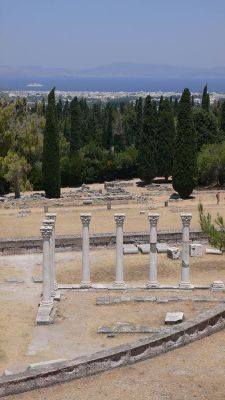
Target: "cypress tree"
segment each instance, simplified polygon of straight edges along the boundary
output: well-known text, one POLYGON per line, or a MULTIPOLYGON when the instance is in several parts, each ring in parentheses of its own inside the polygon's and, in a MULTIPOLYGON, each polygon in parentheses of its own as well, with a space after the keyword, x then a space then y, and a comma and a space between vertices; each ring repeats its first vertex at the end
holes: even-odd
POLYGON ((70 155, 72 155, 76 153, 81 147, 82 143, 81 132, 82 124, 81 111, 79 102, 76 96, 71 102, 70 106, 71 122, 70 143, 70 155))
POLYGON ((138 165, 139 173, 140 178, 146 182, 151 182, 154 177, 155 177, 157 173, 156 160, 156 137, 155 114, 155 110, 156 108, 154 104, 152 104, 151 97, 147 95, 145 102, 143 113, 143 126, 141 138, 141 141, 139 145, 138 165))
POLYGON ((224 134, 225 134, 225 101, 222 101, 221 106, 221 116, 220 123, 220 127, 224 134))
POLYGON ((160 101, 158 115, 158 123, 157 146, 157 172, 158 176, 163 176, 167 180, 172 173, 173 156, 174 148, 175 127, 174 120, 173 110, 172 109, 171 104, 168 99, 164 99, 166 100, 160 101))
POLYGON ((47 198, 60 198, 60 170, 59 147, 59 138, 57 122, 57 116, 55 100, 55 89, 53 88, 48 96, 48 103, 46 115, 46 123, 44 132, 43 153, 42 171, 43 177, 43 185, 45 192, 47 198))
POLYGON ((142 133, 143 115, 143 104, 142 97, 139 97, 139 98, 136 102, 135 106, 136 110, 136 136, 135 143, 138 150, 139 145, 141 141, 142 133))
POLYGON ((183 92, 181 98, 179 105, 178 117, 177 126, 177 132, 175 138, 175 148, 173 168, 173 187, 179 194, 183 198, 188 198, 192 192, 196 182, 196 159, 197 155, 196 146, 196 133, 194 127, 192 115, 191 95, 189 89, 185 88, 183 92))
POLYGON ((102 137, 103 145, 104 147, 109 150, 112 149, 114 143, 113 132, 113 118, 114 120, 113 113, 113 108, 112 104, 108 103, 106 106, 105 111, 105 122, 103 132, 103 139, 102 137))
POLYGON ((207 85, 205 85, 202 96, 202 108, 207 112, 209 112, 210 106, 210 100, 207 88, 207 85))

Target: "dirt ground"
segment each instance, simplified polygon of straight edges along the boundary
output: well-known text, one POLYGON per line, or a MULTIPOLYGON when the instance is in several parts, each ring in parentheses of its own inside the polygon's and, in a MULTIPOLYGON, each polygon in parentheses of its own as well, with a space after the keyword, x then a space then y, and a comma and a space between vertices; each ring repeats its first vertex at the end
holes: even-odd
MULTIPOLYGON (((190 319, 203 310, 216 306, 218 302, 193 302, 191 296, 216 296, 220 301, 225 298, 224 293, 197 290, 182 293, 191 299, 180 302, 162 304, 152 303, 130 303, 105 306, 96 306, 96 300, 107 292, 90 292, 62 291, 62 299, 58 306, 55 324, 50 326, 36 326, 35 322, 37 307, 41 297, 42 285, 32 282, 32 276, 42 274, 42 254, 28 254, 16 256, 0 256, 0 373, 7 367, 52 359, 72 358, 141 338, 143 334, 127 335, 118 335, 112 338, 97 333, 97 328, 102 325, 110 325, 116 322, 127 322, 155 326, 163 326, 166 311, 184 311, 186 319, 190 319), (4 281, 13 277, 23 282, 17 283, 4 281)), ((7 399, 79 400, 94 399, 125 400, 129 399, 152 400, 206 400, 210 399, 221 400, 225 398, 224 378, 225 374, 225 352, 224 348, 225 332, 220 332, 210 337, 150 360, 95 376, 52 387, 15 396, 8 396, 7 399)), ((205 209, 215 216, 218 212, 225 217, 225 194, 221 193, 221 204, 216 206, 215 191, 195 191, 193 199, 169 203, 169 207, 163 206, 171 192, 160 192, 156 191, 151 192, 151 200, 144 204, 113 205, 112 210, 106 210, 106 206, 94 205, 90 206, 50 207, 50 211, 57 213, 57 234, 81 234, 80 212, 92 212, 91 233, 113 232, 115 230, 114 213, 123 211, 126 215, 125 231, 148 231, 148 212, 160 212, 159 229, 181 229, 180 212, 191 212, 193 216, 191 228, 198 228, 197 204, 201 201, 205 209)), ((17 237, 39 235, 39 227, 44 216, 43 205, 31 209, 31 216, 17 218, 18 209, 0 209, 1 226, 0 237, 17 237)), ((225 280, 225 256, 205 255, 203 257, 190 259, 191 282, 195 284, 209 285, 215 280, 225 280)), ((115 278, 115 249, 102 248, 91 251, 91 280, 96 283, 113 282, 115 278)), ((56 253, 57 279, 59 283, 81 283, 81 252, 76 252, 56 253)), ((149 255, 124 255, 125 273, 125 281, 131 283, 144 283, 148 281, 149 255)), ((172 261, 161 253, 158 257, 158 279, 161 284, 179 284, 181 260, 172 261)), ((156 295, 163 297, 181 295, 182 291, 135 291, 135 295, 156 295)), ((144 193, 145 189, 134 186, 127 189, 131 192, 144 193)), ((119 295, 118 292, 110 292, 110 296, 119 295)), ((90 185, 101 189, 103 185, 90 185)))
MULTIPOLYGON (((0 336, 0 371, 15 364, 26 364, 52 359, 71 358, 137 339, 144 334, 126 335, 119 335, 113 338, 97 334, 97 328, 102 325, 110 325, 116 322, 127 322, 153 326, 163 326, 166 311, 184 311, 186 319, 190 319, 205 308, 212 307, 218 303, 197 303, 191 301, 192 292, 183 292, 185 296, 189 295, 190 301, 175 302, 166 304, 148 303, 137 303, 133 302, 109 306, 96 306, 96 299, 109 293, 104 291, 98 292, 90 292, 62 291, 62 300, 58 304, 57 317, 54 325, 44 326, 35 326, 35 319, 42 288, 41 284, 33 283, 32 276, 41 274, 42 254, 33 255, 8 256, 0 257, 0 301, 1 307, 0 330, 5 334, 0 336), (7 282, 4 280, 13 278, 24 281, 20 283, 7 282)), ((225 256, 208 256, 200 258, 191 258, 191 279, 193 283, 202 284, 208 284, 215 280, 225 280, 225 256)), ((115 279, 115 249, 100 249, 92 252, 92 282, 109 282, 115 279)), ((81 266, 81 252, 76 252, 56 253, 57 276, 58 282, 65 283, 80 282, 81 266)), ((127 282, 146 282, 148 275, 148 266, 149 260, 147 255, 127 255, 125 259, 125 277, 127 282)), ((168 260, 164 254, 158 256, 160 283, 178 284, 180 277, 180 260, 176 261, 168 260)), ((180 291, 142 291, 128 292, 137 295, 156 295, 163 297, 182 295, 180 291)), ((192 295, 215 296, 220 300, 224 298, 224 293, 195 290, 192 295)), ((111 291, 110 297, 119 293, 111 291)))
POLYGON ((225 332, 223 331, 209 337, 149 360, 143 361, 131 366, 120 368, 94 376, 73 381, 69 383, 58 385, 43 389, 14 396, 9 396, 4 399, 14 400, 106 400, 184 400, 224 400, 225 396, 224 378, 225 370, 225 351, 224 346, 225 332))
MULTIPOLYGON (((132 193, 140 194, 143 193, 150 193, 150 199, 144 203, 138 203, 134 200, 128 204, 112 205, 112 210, 107 210, 105 205, 97 205, 79 206, 75 205, 67 206, 66 204, 56 207, 51 205, 55 203, 49 200, 49 211, 57 213, 57 217, 56 234, 81 234, 80 212, 89 212, 93 215, 90 227, 90 232, 93 233, 115 232, 115 227, 114 214, 119 212, 127 214, 124 226, 124 232, 147 231, 149 227, 147 216, 149 212, 158 212, 160 215, 158 226, 159 230, 181 229, 180 213, 185 212, 191 212, 193 216, 191 224, 191 229, 199 228, 197 205, 202 202, 206 211, 210 212, 214 219, 218 211, 225 219, 225 192, 221 192, 221 200, 218 206, 216 204, 216 190, 194 191, 192 199, 173 202, 169 202, 169 206, 165 208, 164 204, 169 198, 172 191, 171 185, 167 186, 171 188, 171 191, 163 191, 153 190, 149 191, 145 188, 139 187, 135 185, 126 189, 132 193), (144 214, 139 213, 144 210, 144 214)), ((43 202, 39 206, 35 208, 30 208, 31 214, 24 217, 18 217, 18 208, 0 209, 1 226, 0 237, 40 236, 39 228, 44 217, 43 202)), ((103 184, 90 185, 90 189, 103 189, 103 184)), ((22 206, 20 202, 16 207, 22 206)))

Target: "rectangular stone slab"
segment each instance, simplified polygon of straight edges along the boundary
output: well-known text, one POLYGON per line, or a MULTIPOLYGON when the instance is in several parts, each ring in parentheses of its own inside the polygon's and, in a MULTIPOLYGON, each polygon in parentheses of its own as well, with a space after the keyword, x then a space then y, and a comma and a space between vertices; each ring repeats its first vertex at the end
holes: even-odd
POLYGON ((222 251, 218 249, 206 249, 206 254, 221 255, 222 255, 222 251))
POLYGON ((165 320, 165 324, 169 324, 171 325, 179 323, 183 321, 184 313, 182 312, 167 312, 166 315, 165 320))
POLYGON ((165 330, 165 328, 157 327, 153 327, 142 325, 137 325, 130 323, 125 323, 117 322, 117 323, 110 326, 105 326, 99 327, 97 331, 98 333, 107 334, 113 334, 142 333, 160 333, 165 330))
POLYGON ((138 249, 137 246, 136 246, 132 244, 125 244, 123 247, 123 254, 136 254, 138 253, 138 249))
POLYGON ((179 259, 180 255, 180 251, 179 248, 175 247, 168 247, 167 250, 167 257, 174 260, 177 259, 179 259))
POLYGON ((167 243, 157 243, 156 246, 157 252, 160 253, 167 253, 167 249, 168 247, 167 243))
POLYGON ((138 245, 138 249, 140 250, 142 254, 149 254, 150 252, 150 244, 140 244, 142 245, 138 245))
POLYGON ((202 244, 195 243, 191 243, 190 245, 189 243, 189 254, 192 258, 193 257, 203 256, 203 252, 204 248, 203 248, 202 244))

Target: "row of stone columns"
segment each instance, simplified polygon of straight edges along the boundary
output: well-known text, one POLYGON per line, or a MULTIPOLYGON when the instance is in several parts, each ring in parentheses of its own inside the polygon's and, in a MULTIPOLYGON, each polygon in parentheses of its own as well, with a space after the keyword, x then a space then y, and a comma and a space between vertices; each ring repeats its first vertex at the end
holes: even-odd
MULTIPOLYGON (((148 216, 150 227, 150 251, 149 274, 149 279, 146 286, 149 288, 155 288, 159 287, 157 272, 157 225, 159 217, 158 213, 153 213, 148 216)), ((125 219, 125 214, 115 214, 114 216, 116 224, 116 276, 114 284, 115 288, 125 288, 124 276, 123 253, 123 227, 125 219)), ((189 275, 189 235, 190 223, 192 216, 191 214, 181 214, 182 226, 182 259, 181 276, 180 287, 185 289, 191 287, 189 275)), ((91 219, 91 214, 81 214, 82 230, 82 277, 81 286, 86 288, 91 286, 90 273, 89 237, 89 227, 91 219)))

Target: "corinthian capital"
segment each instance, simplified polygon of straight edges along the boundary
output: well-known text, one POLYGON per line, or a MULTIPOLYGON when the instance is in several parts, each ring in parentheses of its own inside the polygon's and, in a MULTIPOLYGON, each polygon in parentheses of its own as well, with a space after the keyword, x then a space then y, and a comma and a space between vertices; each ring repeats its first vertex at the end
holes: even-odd
POLYGON ((157 223, 159 218, 159 214, 157 213, 150 213, 152 214, 148 214, 148 217, 150 225, 155 226, 157 226, 157 223))
POLYGON ((80 218, 83 226, 89 226, 91 219, 91 214, 80 214, 80 218))
POLYGON ((182 213, 181 216, 181 218, 183 226, 190 226, 190 223, 192 218, 192 214, 188 213, 182 213))
POLYGON ((43 239, 49 239, 51 237, 53 230, 54 229, 50 226, 41 226, 40 231, 43 239))
POLYGON ((57 214, 55 213, 46 213, 45 215, 45 219, 47 220, 51 219, 50 220, 54 219, 52 220, 56 221, 56 218, 57 214))
POLYGON ((114 214, 114 218, 116 222, 116 225, 119 226, 123 226, 125 218, 125 214, 114 214))

